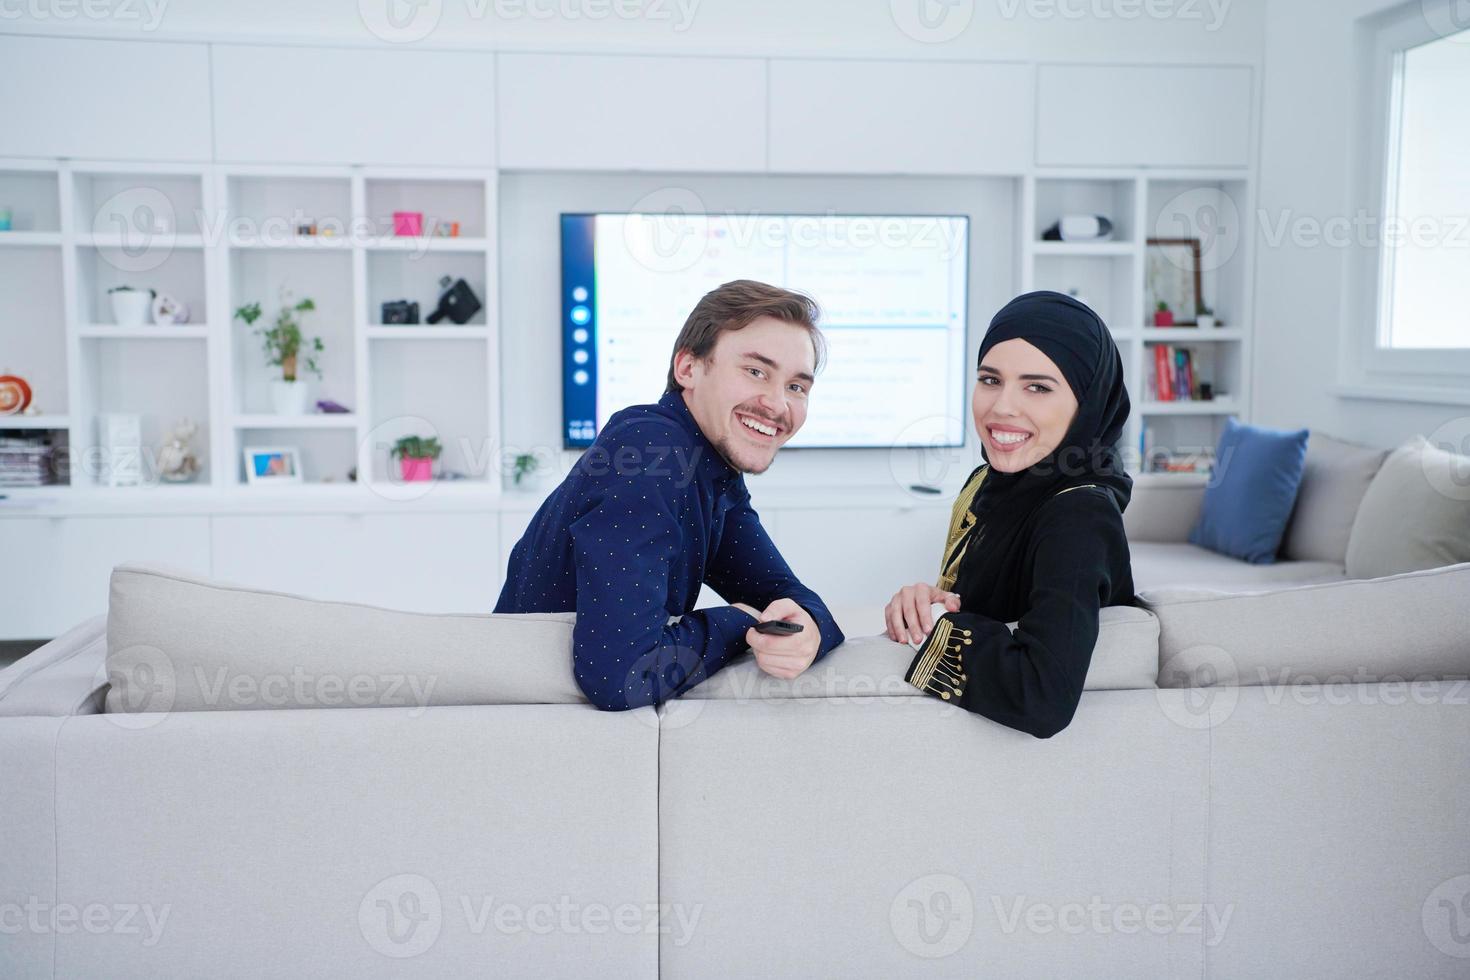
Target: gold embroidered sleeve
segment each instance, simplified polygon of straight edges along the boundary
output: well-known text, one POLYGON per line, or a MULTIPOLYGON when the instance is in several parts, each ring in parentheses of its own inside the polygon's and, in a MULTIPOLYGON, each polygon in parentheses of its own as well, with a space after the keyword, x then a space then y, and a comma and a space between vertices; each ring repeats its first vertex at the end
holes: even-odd
POLYGON ((945 700, 955 700, 963 695, 967 677, 963 661, 964 648, 972 644, 972 630, 957 625, 946 615, 938 620, 933 631, 921 646, 904 679, 917 688, 945 700))

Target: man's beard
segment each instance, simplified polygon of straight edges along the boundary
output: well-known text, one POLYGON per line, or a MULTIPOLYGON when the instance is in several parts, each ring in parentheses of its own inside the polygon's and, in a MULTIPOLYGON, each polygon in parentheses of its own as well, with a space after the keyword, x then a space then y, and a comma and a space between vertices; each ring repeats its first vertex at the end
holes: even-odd
POLYGON ((774 460, 774 453, 766 464, 758 469, 754 469, 737 461, 731 447, 731 437, 726 437, 714 445, 716 449, 727 463, 739 473, 754 475, 759 475, 767 471, 774 460))

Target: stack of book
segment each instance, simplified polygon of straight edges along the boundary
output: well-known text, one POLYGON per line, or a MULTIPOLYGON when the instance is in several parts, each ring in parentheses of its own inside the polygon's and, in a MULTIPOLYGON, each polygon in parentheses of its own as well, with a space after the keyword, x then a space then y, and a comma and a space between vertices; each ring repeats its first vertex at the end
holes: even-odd
POLYGON ((1200 399, 1200 390, 1194 367, 1194 352, 1188 348, 1179 348, 1166 344, 1150 345, 1153 353, 1153 385, 1156 401, 1184 401, 1200 399))
POLYGON ((52 459, 53 447, 46 443, 43 437, 13 437, 0 437, 0 487, 27 487, 49 485, 52 481, 52 459))

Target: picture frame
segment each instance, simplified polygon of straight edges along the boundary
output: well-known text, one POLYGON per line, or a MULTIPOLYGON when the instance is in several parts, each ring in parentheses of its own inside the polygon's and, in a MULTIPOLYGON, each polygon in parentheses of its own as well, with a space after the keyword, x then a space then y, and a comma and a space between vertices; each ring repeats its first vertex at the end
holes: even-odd
POLYGON ((300 454, 298 448, 292 447, 249 446, 242 449, 247 485, 274 484, 298 484, 303 482, 300 454))
POLYGON ((1146 243, 1145 296, 1145 326, 1161 299, 1175 313, 1175 326, 1197 326, 1198 309, 1203 297, 1201 281, 1201 243, 1199 238, 1147 238, 1146 243))

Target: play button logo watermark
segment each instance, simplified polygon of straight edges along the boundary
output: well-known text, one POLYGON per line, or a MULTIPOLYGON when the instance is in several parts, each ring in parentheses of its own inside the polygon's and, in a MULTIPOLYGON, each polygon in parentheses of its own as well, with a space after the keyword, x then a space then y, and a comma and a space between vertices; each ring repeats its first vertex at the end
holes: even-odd
POLYGON ((443 12, 443 0, 358 0, 359 16, 370 33, 382 40, 392 43, 410 43, 423 40, 437 28, 443 12))
POLYGON ((893 21, 904 34, 923 43, 942 43, 958 37, 970 25, 975 9, 974 0, 890 0, 890 11, 893 21))
POLYGON ((392 958, 407 958, 417 956, 432 947, 439 937, 443 922, 442 904, 438 889, 427 877, 417 874, 398 874, 385 879, 368 891, 361 901, 358 913, 359 928, 364 938, 375 951, 392 958))

